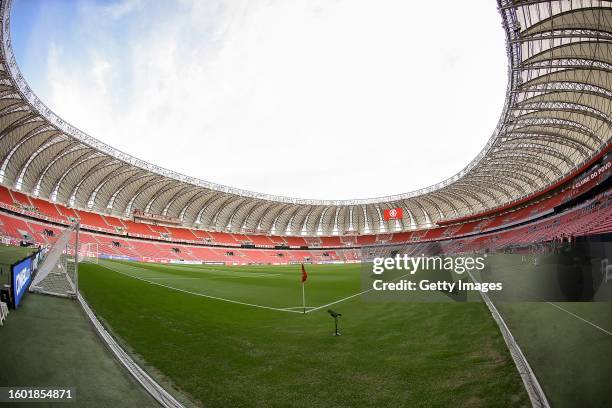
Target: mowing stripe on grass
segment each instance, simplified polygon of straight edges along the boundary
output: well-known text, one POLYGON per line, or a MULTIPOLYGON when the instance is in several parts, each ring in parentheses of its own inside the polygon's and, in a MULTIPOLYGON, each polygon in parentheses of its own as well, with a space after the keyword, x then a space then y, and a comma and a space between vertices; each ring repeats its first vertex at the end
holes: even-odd
POLYGON ((166 277, 147 277, 142 279, 148 279, 169 280, 202 280, 225 279, 229 279, 252 278, 258 278, 274 276, 280 276, 280 274, 276 274, 274 275, 250 276, 225 276, 203 277, 172 277, 174 276, 166 277))
POLYGON ((265 275, 244 276, 219 276, 209 277, 195 278, 198 279, 203 279, 207 280, 218 279, 230 279, 251 278, 257 278, 268 277, 281 276, 281 274, 267 274, 265 275))
MULTIPOLYGON (((233 275, 240 274, 240 276, 251 277, 246 275, 272 276, 279 276, 282 275, 278 273, 258 272, 238 272, 219 269, 213 268, 205 268, 199 270, 195 268, 186 266, 180 266, 175 264, 171 264, 171 269, 194 273, 205 274, 216 274, 225 276, 226 275, 233 275)), ((193 265, 200 267, 203 265, 193 265)))
POLYGON ((563 311, 580 320, 592 326, 608 335, 612 336, 611 332, 585 319, 580 316, 573 313, 562 307, 551 302, 545 302, 563 311))
MULTIPOLYGON (((215 269, 207 269, 209 268, 202 270, 205 272, 197 272, 200 273, 215 272, 225 275, 240 273, 243 274, 240 276, 248 277, 245 275, 249 275, 268 276, 279 276, 282 274, 278 273, 256 272, 233 272, 225 270, 215 269)), ((183 269, 181 270, 185 270, 187 269, 183 269)))
POLYGON ((236 304, 277 311, 303 314, 300 311, 283 309, 243 302, 199 293, 177 288, 152 281, 125 273, 110 267, 110 266, 100 264, 99 266, 101 266, 107 269, 131 278, 169 289, 193 295, 236 304))

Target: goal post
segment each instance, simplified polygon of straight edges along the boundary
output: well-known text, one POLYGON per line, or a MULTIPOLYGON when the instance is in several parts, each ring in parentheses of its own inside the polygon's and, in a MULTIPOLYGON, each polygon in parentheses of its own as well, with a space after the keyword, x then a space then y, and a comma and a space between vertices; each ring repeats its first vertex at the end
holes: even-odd
POLYGON ((98 243, 82 243, 78 251, 79 255, 78 259, 79 263, 89 263, 98 264, 98 259, 99 255, 98 248, 98 243))
POLYGON ((79 227, 78 222, 68 227, 61 232, 54 243, 53 243, 39 266, 37 271, 30 286, 30 291, 34 292, 63 297, 76 297, 78 290, 79 227))

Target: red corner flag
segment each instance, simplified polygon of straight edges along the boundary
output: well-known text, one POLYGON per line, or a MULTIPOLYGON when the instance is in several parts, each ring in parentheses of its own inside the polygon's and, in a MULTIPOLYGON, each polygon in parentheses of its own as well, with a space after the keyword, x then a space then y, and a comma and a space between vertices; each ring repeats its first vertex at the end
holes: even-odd
POLYGON ((305 286, 304 284, 308 277, 308 276, 303 263, 301 265, 301 272, 302 270, 301 277, 302 291, 303 309, 303 313, 306 314, 305 297, 305 286))

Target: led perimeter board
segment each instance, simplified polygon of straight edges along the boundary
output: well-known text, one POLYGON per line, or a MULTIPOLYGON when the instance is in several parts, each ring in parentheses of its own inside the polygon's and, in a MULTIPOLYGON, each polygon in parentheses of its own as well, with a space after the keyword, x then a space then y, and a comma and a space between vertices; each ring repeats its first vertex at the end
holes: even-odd
POLYGON ((31 282, 33 273, 32 265, 32 261, 37 255, 27 258, 15 264, 11 268, 11 280, 13 296, 12 295, 13 303, 13 307, 17 308, 24 294, 27 290, 31 282))

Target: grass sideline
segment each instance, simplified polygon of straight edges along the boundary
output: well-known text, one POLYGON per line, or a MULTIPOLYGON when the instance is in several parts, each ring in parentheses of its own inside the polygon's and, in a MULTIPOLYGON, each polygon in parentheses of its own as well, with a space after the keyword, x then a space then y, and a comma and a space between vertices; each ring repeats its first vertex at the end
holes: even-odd
MULTIPOLYGON (((100 260, 100 265, 84 264, 80 265, 80 288, 93 309, 137 355, 205 406, 264 407, 289 405, 299 407, 396 406, 526 406, 529 401, 519 376, 494 321, 483 303, 365 303, 356 297, 332 306, 344 315, 341 321, 342 337, 332 337, 333 322, 324 308, 305 315, 281 310, 300 306, 299 266, 261 266, 239 267, 142 264, 100 260), (275 308, 267 309, 223 301, 198 294, 275 308)), ((350 296, 361 291, 358 265, 308 265, 307 304, 316 307, 350 296)))

